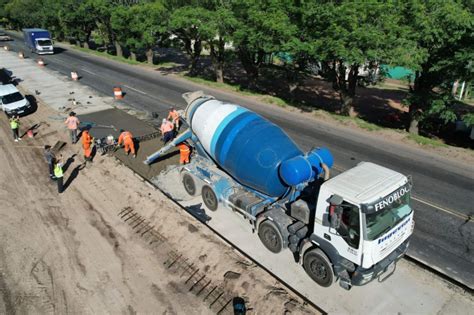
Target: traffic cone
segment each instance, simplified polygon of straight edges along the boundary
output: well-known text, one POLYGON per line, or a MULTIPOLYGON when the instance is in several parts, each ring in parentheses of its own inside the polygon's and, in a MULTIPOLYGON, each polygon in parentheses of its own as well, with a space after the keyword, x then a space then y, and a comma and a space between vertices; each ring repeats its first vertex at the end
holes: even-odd
POLYGON ((73 71, 71 73, 71 79, 74 81, 78 81, 78 76, 77 72, 73 71))
POLYGON ((38 65, 42 67, 45 66, 44 60, 41 58, 40 57, 37 61, 38 65))
POLYGON ((114 87, 113 92, 114 90, 114 95, 115 99, 123 99, 123 93, 121 88, 119 87, 114 87))
POLYGON ((24 59, 24 57, 25 57, 23 52, 21 50, 18 55, 18 56, 20 59, 24 59))

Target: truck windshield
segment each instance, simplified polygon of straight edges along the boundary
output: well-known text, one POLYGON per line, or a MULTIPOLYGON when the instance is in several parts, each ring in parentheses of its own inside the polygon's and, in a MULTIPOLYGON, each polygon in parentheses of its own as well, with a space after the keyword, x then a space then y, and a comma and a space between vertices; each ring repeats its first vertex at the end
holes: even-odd
POLYGON ((411 194, 407 193, 401 197, 379 211, 374 213, 369 214, 365 214, 366 218, 366 234, 368 240, 374 240, 390 230, 396 225, 400 222, 411 213, 410 200, 410 195, 411 194))
POLYGON ((16 92, 12 94, 4 95, 2 98, 2 103, 4 104, 8 104, 23 100, 23 96, 18 92, 16 92))
POLYGON ((38 40, 37 43, 41 46, 51 46, 52 44, 53 43, 49 40, 38 40))

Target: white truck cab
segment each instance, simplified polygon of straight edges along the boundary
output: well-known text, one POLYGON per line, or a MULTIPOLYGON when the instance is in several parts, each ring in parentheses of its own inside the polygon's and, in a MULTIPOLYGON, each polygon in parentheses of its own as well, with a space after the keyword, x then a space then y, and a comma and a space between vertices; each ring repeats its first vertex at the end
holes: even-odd
MULTIPOLYGON (((323 251, 332 264, 334 276, 341 278, 340 285, 348 289, 353 285, 362 285, 378 277, 383 273, 395 267, 395 262, 404 255, 408 247, 409 237, 414 229, 413 213, 410 202, 411 179, 390 169, 368 162, 362 162, 355 167, 346 171, 323 183, 320 188, 316 209, 314 229, 310 239, 311 243, 323 251)), ((315 281, 324 286, 333 281, 323 281, 317 278, 318 270, 311 270, 311 263, 303 258, 306 271, 315 281)))
POLYGON ((25 98, 13 84, 8 84, 4 85, 0 85, 0 107, 8 116, 17 115, 21 115, 26 113, 31 109, 31 105, 29 101, 25 98))

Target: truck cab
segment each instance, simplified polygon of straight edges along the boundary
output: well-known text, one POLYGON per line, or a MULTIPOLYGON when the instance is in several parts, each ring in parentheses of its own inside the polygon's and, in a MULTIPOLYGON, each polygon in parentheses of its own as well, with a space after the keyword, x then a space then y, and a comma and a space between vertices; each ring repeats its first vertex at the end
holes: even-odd
POLYGON ((53 54, 54 50, 53 43, 49 31, 42 29, 38 29, 32 28, 34 29, 23 29, 24 38, 26 46, 33 52, 39 54, 53 54))
POLYGON ((387 272, 394 270, 396 261, 404 255, 408 247, 408 242, 414 226, 413 213, 410 203, 411 180, 400 173, 372 163, 363 162, 355 167, 346 171, 323 183, 320 188, 316 209, 314 228, 307 243, 300 253, 306 271, 312 279, 324 286, 328 286, 333 282, 333 276, 340 278, 340 286, 347 288, 353 285, 363 285, 387 272), (316 250, 320 257, 310 253, 316 250), (328 264, 324 266, 325 259, 328 264))

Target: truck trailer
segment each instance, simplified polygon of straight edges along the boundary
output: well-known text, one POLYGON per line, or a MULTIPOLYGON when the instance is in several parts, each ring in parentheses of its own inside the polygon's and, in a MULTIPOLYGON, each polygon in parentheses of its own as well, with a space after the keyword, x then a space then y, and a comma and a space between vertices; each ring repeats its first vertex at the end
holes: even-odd
POLYGON ((288 247, 295 259, 315 282, 324 287, 328 287, 336 281, 345 289, 366 284, 375 279, 384 280, 394 273, 397 261, 406 253, 414 226, 413 211, 410 205, 411 178, 385 167, 369 162, 364 162, 330 179, 329 175, 333 162, 333 156, 327 148, 315 148, 304 154, 282 129, 255 113, 238 105, 221 102, 200 91, 182 94, 188 104, 183 119, 188 128, 170 143, 147 158, 143 163, 150 164, 178 144, 185 141, 193 147, 194 153, 190 163, 181 167, 180 174, 184 188, 189 195, 196 196, 201 195, 204 204, 211 211, 226 208, 238 213, 251 224, 263 244, 270 252, 277 253, 288 247))
POLYGON ((23 29, 24 40, 25 44, 30 50, 31 52, 39 54, 54 54, 54 50, 53 43, 51 37, 50 32, 44 29, 34 28, 28 29, 23 29))

